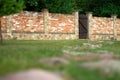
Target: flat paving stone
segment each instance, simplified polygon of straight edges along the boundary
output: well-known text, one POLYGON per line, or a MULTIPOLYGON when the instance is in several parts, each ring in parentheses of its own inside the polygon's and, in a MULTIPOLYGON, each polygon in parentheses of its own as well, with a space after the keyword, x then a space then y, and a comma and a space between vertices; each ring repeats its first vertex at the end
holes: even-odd
POLYGON ((31 69, 33 70, 23 71, 19 72, 7 75, 1 78, 0 79, 1 80, 63 80, 60 76, 52 72, 42 70, 36 69, 31 69))
POLYGON ((96 61, 84 62, 79 65, 81 66, 88 69, 97 70, 95 69, 100 70, 106 73, 110 73, 119 72, 120 74, 120 60, 98 60, 100 61, 96 61))

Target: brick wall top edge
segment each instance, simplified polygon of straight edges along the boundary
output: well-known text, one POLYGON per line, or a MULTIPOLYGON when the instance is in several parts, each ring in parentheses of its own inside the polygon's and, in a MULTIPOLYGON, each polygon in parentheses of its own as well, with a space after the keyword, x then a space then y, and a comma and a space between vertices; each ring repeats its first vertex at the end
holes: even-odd
MULTIPOLYGON (((101 18, 106 19, 104 18, 108 19, 111 19, 113 17, 101 17, 93 16, 93 18, 101 18)), ((120 18, 118 18, 116 19, 120 20, 120 18)))
POLYGON ((104 19, 111 19, 111 17, 99 17, 93 16, 93 18, 97 18, 104 19))
MULTIPOLYGON (((25 15, 30 16, 30 15, 34 17, 35 16, 42 15, 43 13, 44 12, 39 12, 27 11, 20 11, 22 12, 11 14, 11 17, 12 16, 25 15)), ((10 16, 10 15, 6 15, 1 17, 2 18, 6 18, 6 16, 10 16)))
MULTIPOLYGON (((26 15, 32 15, 37 14, 35 15, 39 14, 39 15, 43 14, 43 12, 39 12, 29 11, 21 11, 21 12, 13 14, 11 14, 12 16, 23 15, 21 14, 26 15)), ((68 14, 56 13, 49 13, 49 15, 53 16, 51 15, 58 16, 65 16, 74 17, 73 14, 68 14)), ((2 18, 5 18, 7 16, 2 16, 2 18)), ((9 15, 8 14, 8 16, 9 16, 9 15)))
POLYGON ((39 12, 27 11, 22 11, 19 13, 28 13, 35 14, 33 13, 41 14, 43 12, 39 12))
POLYGON ((117 19, 117 21, 120 21, 120 19, 117 19))
POLYGON ((73 16, 73 14, 67 14, 55 13, 48 13, 51 15, 56 15, 60 16, 58 15, 69 16, 73 16))

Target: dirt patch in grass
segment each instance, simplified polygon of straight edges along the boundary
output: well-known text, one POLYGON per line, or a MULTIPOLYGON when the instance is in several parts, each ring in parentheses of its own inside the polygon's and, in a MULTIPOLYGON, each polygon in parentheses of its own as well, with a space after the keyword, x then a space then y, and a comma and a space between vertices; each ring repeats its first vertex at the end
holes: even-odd
POLYGON ((48 58, 42 58, 38 60, 38 64, 39 63, 45 64, 51 66, 55 66, 65 64, 69 64, 69 61, 68 60, 61 57, 50 57, 48 58))

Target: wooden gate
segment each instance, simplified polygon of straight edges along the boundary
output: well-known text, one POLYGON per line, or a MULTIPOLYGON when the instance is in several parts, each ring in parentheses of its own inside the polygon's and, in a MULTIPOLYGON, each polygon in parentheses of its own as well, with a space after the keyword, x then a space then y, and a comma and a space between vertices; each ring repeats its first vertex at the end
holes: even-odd
POLYGON ((88 29, 87 24, 88 20, 87 16, 83 14, 79 14, 79 39, 87 39, 88 37, 88 29))

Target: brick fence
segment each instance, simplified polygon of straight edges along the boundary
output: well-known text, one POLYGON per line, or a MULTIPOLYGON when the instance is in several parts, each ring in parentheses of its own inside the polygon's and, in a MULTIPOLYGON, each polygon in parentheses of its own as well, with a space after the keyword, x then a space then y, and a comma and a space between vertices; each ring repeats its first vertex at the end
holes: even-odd
MULTIPOLYGON (((41 12, 31 12, 25 11, 15 14, 8 16, 4 16, 1 18, 2 30, 3 39, 9 39, 26 40, 63 40, 67 39, 70 40, 79 39, 79 27, 78 23, 79 19, 78 16, 79 16, 77 11, 74 11, 73 14, 69 15, 68 14, 64 14, 48 13, 50 12, 46 9, 45 9, 41 12)), ((86 24, 88 29, 88 39, 93 40, 120 40, 120 19, 118 19, 116 15, 112 15, 110 18, 106 17, 97 17, 92 15, 92 13, 87 13, 87 18, 85 19, 88 19, 86 24)))
POLYGON ((31 12, 25 11, 15 14, 8 16, 4 16, 1 18, 2 30, 3 39, 9 39, 26 40, 58 40, 73 39, 77 39, 79 38, 78 25, 78 13, 77 11, 73 12, 74 13, 70 15, 66 14, 57 14, 49 13, 47 9, 45 9, 41 12, 31 12))
POLYGON ((120 19, 118 19, 116 15, 112 15, 111 18, 103 17, 98 17, 92 16, 92 13, 89 13, 87 14, 88 18, 88 38, 91 40, 120 40, 120 19))

